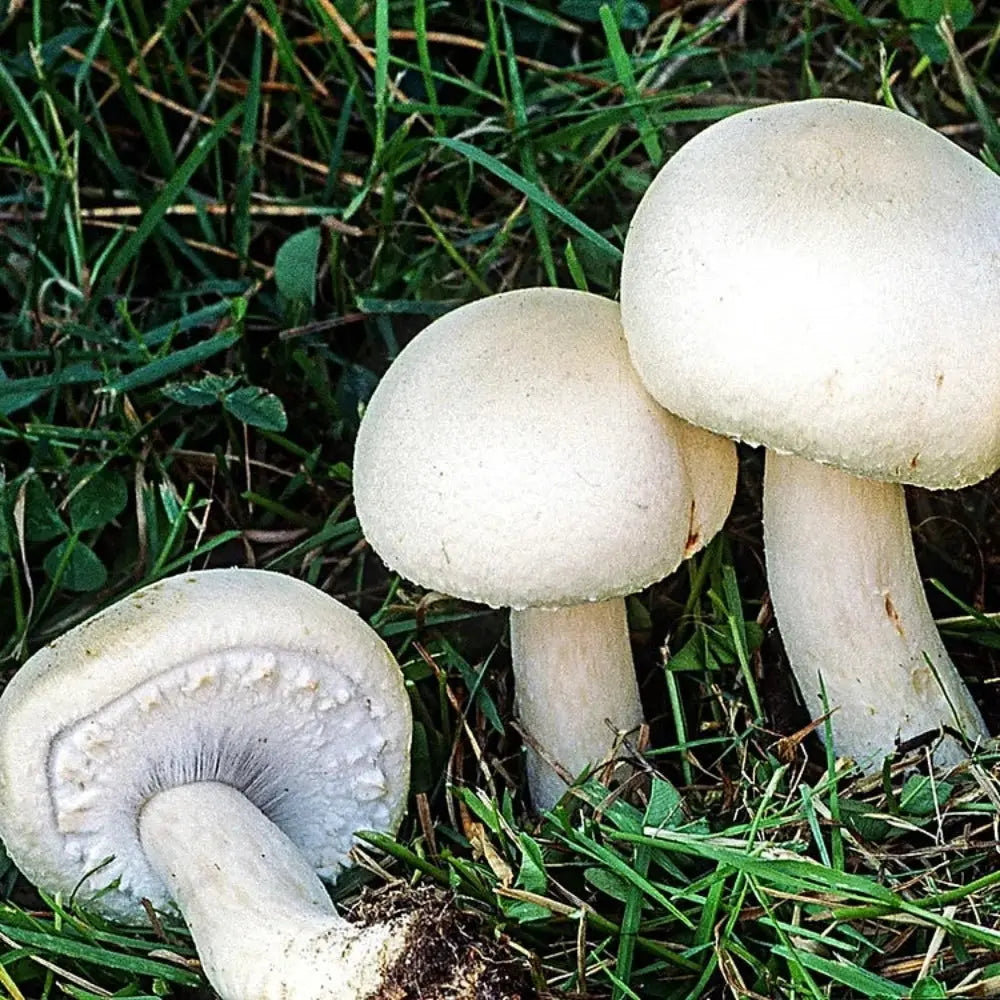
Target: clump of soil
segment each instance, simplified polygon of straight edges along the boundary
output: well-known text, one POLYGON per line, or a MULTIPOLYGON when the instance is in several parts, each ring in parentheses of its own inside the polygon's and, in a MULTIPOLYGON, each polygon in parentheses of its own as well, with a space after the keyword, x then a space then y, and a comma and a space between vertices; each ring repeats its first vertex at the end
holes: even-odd
POLYGON ((461 909, 450 894, 432 887, 398 889, 389 888, 366 894, 351 908, 350 918, 362 924, 398 920, 407 923, 408 944, 401 958, 387 977, 386 984, 373 1000, 534 1000, 539 996, 532 984, 526 960, 521 954, 492 935, 484 918, 473 911, 461 909))

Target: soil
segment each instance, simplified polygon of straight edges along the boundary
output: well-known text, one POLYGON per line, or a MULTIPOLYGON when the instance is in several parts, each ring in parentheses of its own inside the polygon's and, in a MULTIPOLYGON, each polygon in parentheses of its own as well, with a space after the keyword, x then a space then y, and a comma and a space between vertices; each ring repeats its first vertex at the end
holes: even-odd
POLYGON ((415 889, 387 889, 363 894, 349 915, 364 924, 411 917, 410 940, 403 958, 391 972, 385 987, 373 1000, 535 1000, 539 995, 533 986, 527 961, 502 938, 491 937, 486 921, 476 912, 462 908, 450 894, 432 887, 415 889))

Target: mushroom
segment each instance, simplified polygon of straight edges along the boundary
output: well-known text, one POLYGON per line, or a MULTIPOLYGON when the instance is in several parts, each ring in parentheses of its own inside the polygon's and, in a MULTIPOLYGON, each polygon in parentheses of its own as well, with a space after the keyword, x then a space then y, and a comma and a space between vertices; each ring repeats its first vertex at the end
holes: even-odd
POLYGON ((660 408, 643 389, 628 361, 615 302, 580 291, 536 288, 499 294, 462 306, 429 325, 400 353, 376 389, 363 416, 356 444, 354 479, 357 513, 366 538, 388 566, 423 586, 496 607, 511 607, 511 647, 518 714, 529 739, 528 782, 536 808, 550 808, 567 789, 550 759, 575 776, 607 759, 618 734, 635 729, 643 719, 627 631, 624 596, 662 578, 718 531, 729 510, 735 489, 735 450, 731 442, 684 424, 660 408))
POLYGON ((223 1000, 359 1000, 380 995, 420 931, 416 915, 358 928, 337 914, 319 876, 332 880, 347 862, 356 830, 395 831, 402 817, 408 786, 411 715, 401 673, 388 648, 357 615, 317 589, 287 576, 256 570, 210 570, 164 579, 115 604, 37 652, 16 674, 0 698, 0 836, 18 867, 37 884, 114 920, 134 922, 144 916, 143 902, 168 912, 177 907, 188 922, 206 974, 223 1000))
MULTIPOLYGON (((626 239, 621 290, 623 322, 631 357, 647 389, 665 407, 701 427, 767 447, 764 499, 764 534, 771 598, 789 659, 809 710, 818 716, 829 703, 837 750, 873 768, 897 741, 950 726, 972 741, 988 734, 981 714, 942 645, 930 613, 914 556, 901 484, 954 489, 988 476, 1000 463, 1000 274, 1000 181, 987 167, 922 123, 894 110, 857 102, 819 99, 741 112, 704 130, 674 155, 643 196, 626 239)), ((946 738, 937 747, 939 763, 954 763, 964 755, 959 742, 946 738)))

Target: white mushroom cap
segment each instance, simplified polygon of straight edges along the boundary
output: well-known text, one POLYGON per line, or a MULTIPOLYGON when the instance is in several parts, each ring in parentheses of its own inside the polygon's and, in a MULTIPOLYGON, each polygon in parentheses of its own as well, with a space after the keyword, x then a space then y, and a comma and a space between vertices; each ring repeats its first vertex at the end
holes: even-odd
POLYGON ((629 363, 615 302, 579 291, 537 288, 500 294, 460 307, 431 324, 400 353, 371 398, 356 443, 354 482, 358 517, 373 547, 390 567, 426 587, 495 606, 564 606, 629 594, 669 574, 683 558, 692 528, 708 539, 727 515, 735 487, 736 463, 731 443, 679 422, 649 398, 629 363))
POLYGON ((667 408, 701 427, 847 469, 863 477, 935 487, 956 487, 980 480, 1000 464, 1000 177, 944 137, 903 113, 863 103, 823 99, 784 104, 739 113, 705 130, 681 148, 656 177, 637 209, 626 241, 621 294, 623 318, 633 361, 649 391, 667 408))
POLYGON ((252 570, 212 570, 173 577, 144 588, 77 627, 36 653, 18 672, 0 698, 0 837, 24 874, 49 891, 88 897, 91 907, 117 919, 142 916, 141 898, 169 909, 170 895, 147 861, 138 839, 138 812, 157 791, 196 781, 219 781, 238 789, 293 841, 313 868, 331 878, 345 862, 357 829, 395 831, 402 816, 409 782, 410 708, 399 668, 385 644, 355 613, 308 584, 279 574, 252 570))

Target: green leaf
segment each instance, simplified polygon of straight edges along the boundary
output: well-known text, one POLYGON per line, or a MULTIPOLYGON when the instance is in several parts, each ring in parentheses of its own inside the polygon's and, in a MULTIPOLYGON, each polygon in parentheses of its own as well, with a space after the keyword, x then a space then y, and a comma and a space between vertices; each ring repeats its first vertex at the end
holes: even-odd
POLYGON ((225 394, 235 388, 238 380, 234 377, 208 374, 196 382, 187 383, 181 382, 168 384, 162 387, 160 392, 169 399, 182 405, 198 408, 220 402, 225 394))
POLYGON ((429 792, 433 789, 435 779, 426 728, 423 723, 414 719, 411 740, 411 770, 410 787, 412 793, 429 792))
POLYGON ((871 843, 881 843, 887 838, 892 829, 889 823, 879 815, 873 813, 871 808, 862 803, 847 799, 841 799, 839 803, 842 822, 851 830, 857 834, 864 840, 871 843))
MULTIPOLYGON (((529 892, 541 895, 547 890, 548 881, 544 866, 544 861, 540 847, 531 837, 522 832, 518 839, 522 854, 522 860, 515 885, 529 892)), ((504 907, 508 916, 523 923, 535 920, 545 920, 551 916, 550 911, 542 905, 527 901, 516 901, 504 907)))
POLYGON ((932 977, 926 977, 918 981, 914 986, 910 996, 910 1000, 945 1000, 948 996, 948 992, 944 985, 932 977))
POLYGON ((626 600, 628 624, 630 632, 649 631, 653 626, 651 614, 638 595, 629 595, 626 600))
POLYGON ((665 779, 655 776, 652 781, 649 800, 644 819, 644 826, 662 827, 675 829, 682 825, 685 819, 682 807, 683 803, 682 796, 675 786, 665 779))
POLYGON ((107 580, 107 572, 101 561, 90 548, 73 535, 51 550, 44 560, 43 567, 47 575, 63 589, 78 592, 90 592, 101 588, 107 580))
POLYGON ((922 25, 911 30, 912 40, 922 54, 935 63, 940 65, 946 63, 948 58, 948 52, 947 45, 938 34, 935 25, 922 25))
MULTIPOLYGON (((9 415, 35 402, 44 392, 40 389, 33 389, 15 393, 0 398, 0 414, 9 415)), ((0 365, 0 383, 6 383, 12 381, 0 365)))
POLYGON ((494 835, 499 836, 503 834, 502 825, 494 803, 485 799, 485 794, 471 788, 464 787, 457 790, 462 800, 468 808, 484 826, 491 831, 494 835))
POLYGON ((927 58, 938 64, 947 63, 949 55, 947 45, 937 32, 937 25, 943 17, 950 16, 953 31, 965 29, 973 20, 974 10, 971 0, 899 0, 899 9, 905 19, 912 22, 911 37, 918 48, 927 58))
POLYGON ((900 794, 899 804, 902 811, 914 816, 926 816, 933 815, 940 805, 950 797, 954 785, 944 781, 932 781, 929 777, 921 775, 911 775, 904 784, 900 794))
POLYGON ((281 400, 274 394, 255 386, 247 386, 227 394, 222 400, 224 408, 242 422, 248 425, 280 433, 286 430, 288 425, 287 416, 281 400))
POLYGON ((378 382, 378 377, 368 368, 355 364, 347 364, 344 369, 335 389, 335 400, 340 413, 349 421, 353 428, 357 426, 362 405, 369 400, 378 382))
MULTIPOLYGON (((607 4, 615 17, 619 28, 626 30, 640 30, 646 27, 649 21, 649 15, 645 5, 635 0, 618 1, 607 4)), ((600 23, 600 9, 604 4, 604 0, 561 0, 558 9, 560 14, 577 21, 592 23, 600 23)))
POLYGON ((128 502, 128 485, 121 475, 106 467, 91 466, 74 470, 69 482, 70 492, 68 508, 71 525, 78 532, 100 527, 109 523, 124 510, 128 502))
POLYGON ((37 478, 30 478, 25 486, 25 515, 24 530, 26 539, 33 542, 48 541, 66 534, 68 530, 41 480, 37 478))
POLYGON ((210 374, 193 383, 173 383, 163 387, 160 392, 170 399, 182 405, 198 408, 219 403, 237 419, 246 424, 277 432, 284 432, 288 425, 287 416, 282 402, 276 395, 256 386, 235 387, 239 381, 235 377, 210 374))
POLYGON ((944 16, 950 16, 954 29, 961 30, 970 24, 974 16, 974 8, 971 0, 899 0, 899 9, 905 19, 934 25, 944 16))
POLYGON ((603 868, 592 867, 585 869, 584 876, 586 881, 600 892, 622 903, 626 903, 629 899, 632 892, 632 888, 629 883, 614 873, 603 868))
POLYGON ((532 901, 514 900, 504 902, 504 910, 508 918, 516 920, 520 923, 549 919, 551 915, 550 911, 545 907, 532 901))
POLYGON ((542 893, 546 891, 548 885, 548 881, 541 849, 537 842, 527 834, 521 833, 518 839, 522 854, 522 862, 516 882, 517 886, 531 892, 542 893))
POLYGON ((596 781, 589 780, 577 787, 577 794, 584 797, 592 807, 601 809, 605 819, 621 831, 639 834, 643 831, 644 815, 634 806, 622 799, 618 799, 608 802, 607 788, 596 781))
POLYGON ((310 306, 314 305, 321 239, 320 227, 311 227, 288 238, 277 251, 274 271, 277 288, 283 297, 292 302, 305 304, 310 306))
MULTIPOLYGON (((716 625, 706 625, 699 628, 667 662, 666 669, 673 672, 717 669, 720 664, 731 664, 737 661, 737 650, 732 635, 716 625)), ((763 640, 763 631, 755 621, 744 621, 744 627, 748 653, 754 652, 763 640)))

